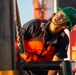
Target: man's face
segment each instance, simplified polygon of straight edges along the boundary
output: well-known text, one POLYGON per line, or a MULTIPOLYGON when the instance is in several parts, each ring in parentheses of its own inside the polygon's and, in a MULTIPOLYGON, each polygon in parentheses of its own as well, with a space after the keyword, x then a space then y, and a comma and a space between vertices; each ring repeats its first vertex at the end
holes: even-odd
POLYGON ((63 23, 68 21, 68 20, 65 15, 62 11, 58 11, 60 12, 56 13, 56 15, 52 18, 52 22, 57 25, 59 25, 63 23))
POLYGON ((52 22, 50 26, 50 30, 52 34, 53 33, 54 34, 59 32, 63 30, 68 28, 69 26, 67 24, 68 20, 65 15, 62 11, 60 11, 57 13, 56 14, 52 19, 52 22))

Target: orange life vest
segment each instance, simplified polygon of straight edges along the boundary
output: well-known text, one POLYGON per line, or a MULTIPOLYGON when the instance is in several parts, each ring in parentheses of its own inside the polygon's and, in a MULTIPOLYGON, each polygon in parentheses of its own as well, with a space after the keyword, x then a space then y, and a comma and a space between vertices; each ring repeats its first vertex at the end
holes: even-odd
POLYGON ((44 49, 44 42, 38 41, 26 40, 28 41, 24 41, 24 46, 26 53, 26 61, 29 62, 37 62, 35 61, 40 62, 48 62, 52 60, 53 55, 55 48, 51 45, 48 46, 47 49, 44 49))

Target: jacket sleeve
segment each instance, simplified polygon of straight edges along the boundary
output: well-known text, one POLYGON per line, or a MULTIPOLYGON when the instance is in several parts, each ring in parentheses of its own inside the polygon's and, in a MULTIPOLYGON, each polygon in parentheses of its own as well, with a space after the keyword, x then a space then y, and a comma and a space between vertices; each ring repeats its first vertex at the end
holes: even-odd
POLYGON ((40 26, 41 22, 41 20, 39 19, 34 19, 32 20, 31 20, 24 24, 22 28, 23 33, 24 37, 24 40, 31 38, 35 35, 37 31, 39 26, 40 26))
POLYGON ((69 39, 67 35, 66 35, 59 45, 56 47, 55 54, 56 55, 60 58, 67 58, 67 54, 69 43, 69 39))

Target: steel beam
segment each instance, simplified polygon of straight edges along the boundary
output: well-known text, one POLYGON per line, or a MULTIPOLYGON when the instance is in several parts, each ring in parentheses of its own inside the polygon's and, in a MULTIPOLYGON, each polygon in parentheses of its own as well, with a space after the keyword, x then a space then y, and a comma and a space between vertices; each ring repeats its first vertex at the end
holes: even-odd
POLYGON ((65 61, 58 61, 44 62, 34 62, 26 63, 28 62, 22 63, 23 67, 23 70, 41 70, 39 71, 44 70, 62 70, 62 74, 65 75, 72 75, 72 62, 68 60, 63 60, 65 61))
POLYGON ((56 62, 53 61, 51 62, 29 62, 31 63, 24 62, 22 63, 23 67, 23 70, 61 70, 60 63, 61 65, 62 61, 56 61, 58 62, 54 61, 56 62))
POLYGON ((14 45, 15 39, 15 29, 14 20, 13 16, 14 18, 13 11, 13 0, 0 0, 0 70, 15 70, 16 69, 15 54, 15 49, 14 45))

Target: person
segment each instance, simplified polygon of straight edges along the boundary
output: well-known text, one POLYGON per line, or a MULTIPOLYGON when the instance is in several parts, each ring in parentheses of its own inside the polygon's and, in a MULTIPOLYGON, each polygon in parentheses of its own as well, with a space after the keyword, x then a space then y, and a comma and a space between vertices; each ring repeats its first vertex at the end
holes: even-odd
MULTIPOLYGON (((48 20, 33 19, 29 21, 23 25, 22 30, 24 38, 24 46, 26 54, 25 56, 21 55, 20 55, 23 60, 25 60, 27 62, 44 62, 59 61, 63 61, 65 57, 66 59, 68 55, 67 54, 68 47, 69 43, 69 38, 67 34, 66 34, 64 30, 67 29, 71 32, 72 32, 72 27, 75 26, 76 22, 76 9, 72 7, 66 7, 64 8, 58 8, 58 12, 48 20)), ((24 75, 55 75, 57 74, 57 70, 50 70, 48 71, 30 71, 28 72, 27 70, 27 74, 24 75)))

